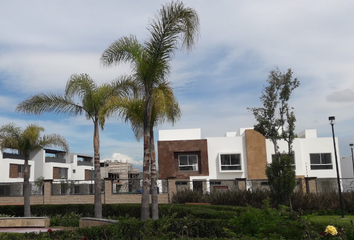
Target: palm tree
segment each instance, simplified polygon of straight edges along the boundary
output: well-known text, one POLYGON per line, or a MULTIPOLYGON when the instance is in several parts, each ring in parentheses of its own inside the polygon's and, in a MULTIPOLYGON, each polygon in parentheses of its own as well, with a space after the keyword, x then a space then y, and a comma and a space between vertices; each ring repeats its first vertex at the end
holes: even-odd
POLYGON ((191 50, 199 33, 199 19, 195 10, 191 8, 185 7, 183 3, 178 1, 165 4, 159 11, 155 19, 151 21, 148 27, 151 36, 140 45, 135 36, 123 37, 110 45, 103 53, 101 57, 101 63, 105 66, 110 66, 124 62, 130 62, 134 73, 136 83, 144 89, 144 135, 143 184, 141 219, 145 220, 149 218, 149 186, 151 153, 152 103, 152 91, 158 84, 166 79, 170 72, 171 68, 171 61, 175 52, 179 47, 179 43, 181 40, 181 49, 191 50))
POLYGON ((65 139, 61 136, 57 134, 53 134, 45 135, 41 138, 40 133, 44 131, 44 128, 40 126, 32 124, 27 126, 24 130, 17 126, 13 123, 8 124, 4 125, 0 128, 0 145, 1 149, 17 149, 19 154, 24 155, 24 182, 23 186, 24 190, 24 217, 30 217, 31 215, 30 200, 31 186, 29 183, 29 179, 30 175, 28 161, 29 161, 30 153, 33 151, 41 149, 45 147, 57 147, 61 148, 67 152, 69 151, 69 147, 65 139))
MULTIPOLYGON (((181 112, 178 103, 173 94, 173 90, 170 86, 170 82, 163 82, 157 87, 153 89, 152 98, 152 110, 151 123, 152 125, 150 134, 151 138, 151 166, 152 210, 152 218, 155 220, 159 218, 158 209, 157 178, 154 138, 153 129, 166 121, 171 122, 173 125, 181 116, 181 112)), ((114 113, 118 113, 119 118, 123 118, 125 122, 130 122, 135 136, 138 141, 144 136, 144 113, 145 99, 141 96, 134 95, 129 98, 124 98, 124 99, 112 97, 103 110, 102 116, 109 116, 114 113)))
POLYGON ((18 105, 16 111, 35 114, 41 114, 44 112, 53 112, 57 114, 64 114, 68 116, 75 116, 85 114, 87 120, 91 120, 94 125, 93 146, 94 150, 95 184, 95 194, 94 198, 95 208, 95 218, 102 218, 101 185, 100 162, 100 152, 99 129, 99 125, 104 130, 104 121, 99 120, 100 109, 105 105, 110 96, 120 96, 124 90, 125 85, 128 81, 127 77, 123 77, 118 81, 114 81, 109 84, 104 84, 99 86, 90 78, 88 74, 73 74, 67 82, 64 96, 51 93, 47 94, 42 93, 37 95, 32 96, 18 105))

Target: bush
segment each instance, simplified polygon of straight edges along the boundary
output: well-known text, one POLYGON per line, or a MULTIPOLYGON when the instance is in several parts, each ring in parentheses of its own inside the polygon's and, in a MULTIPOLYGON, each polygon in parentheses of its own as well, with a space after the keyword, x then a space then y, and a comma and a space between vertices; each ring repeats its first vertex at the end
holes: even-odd
POLYGON ((81 214, 76 214, 78 213, 70 212, 72 213, 62 215, 60 214, 54 215, 56 216, 51 216, 50 223, 51 226, 56 226, 73 227, 79 227, 79 223, 80 219, 82 216, 81 214))

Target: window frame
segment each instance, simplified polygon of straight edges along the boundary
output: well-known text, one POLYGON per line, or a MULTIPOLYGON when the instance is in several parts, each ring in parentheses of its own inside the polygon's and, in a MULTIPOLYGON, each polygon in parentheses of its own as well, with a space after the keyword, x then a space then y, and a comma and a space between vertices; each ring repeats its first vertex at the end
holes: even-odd
POLYGON ((310 167, 311 170, 333 170, 334 168, 333 169, 332 153, 325 152, 327 153, 309 153, 310 167), (319 155, 320 157, 320 163, 315 163, 314 165, 311 161, 311 155, 319 155), (324 155, 325 154, 330 156, 330 164, 326 163, 322 163, 322 155, 324 155), (313 166, 321 167, 322 166, 331 166, 331 168, 313 168, 313 166))
POLYGON ((223 153, 219 153, 218 155, 219 161, 219 172, 242 172, 243 170, 242 158, 242 154, 238 152, 227 152, 223 153), (229 155, 230 165, 222 164, 222 155, 229 155), (231 155, 235 155, 238 156, 239 160, 239 164, 231 164, 231 155), (222 170, 223 166, 233 166, 240 167, 240 169, 230 169, 222 170))
POLYGON ((187 171, 199 171, 199 166, 198 168, 199 163, 198 154, 179 154, 178 157, 178 167, 179 171, 185 172, 187 171), (188 164, 184 165, 181 165, 181 161, 180 157, 181 157, 186 155, 188 164), (190 161, 189 157, 193 157, 192 156, 196 158, 196 162, 195 164, 191 164, 190 161), (182 166, 182 168, 185 167, 192 167, 192 169, 190 170, 191 169, 187 169, 185 170, 181 169, 182 166))

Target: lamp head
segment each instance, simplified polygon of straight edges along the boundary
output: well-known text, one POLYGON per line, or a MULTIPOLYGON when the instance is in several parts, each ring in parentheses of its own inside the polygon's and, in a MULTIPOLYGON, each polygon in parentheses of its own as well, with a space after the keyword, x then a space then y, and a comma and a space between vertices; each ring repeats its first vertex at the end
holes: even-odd
POLYGON ((335 122, 335 116, 330 116, 328 119, 331 125, 333 125, 335 122))
POLYGON ((354 148, 354 144, 352 143, 349 144, 349 145, 352 150, 354 148))

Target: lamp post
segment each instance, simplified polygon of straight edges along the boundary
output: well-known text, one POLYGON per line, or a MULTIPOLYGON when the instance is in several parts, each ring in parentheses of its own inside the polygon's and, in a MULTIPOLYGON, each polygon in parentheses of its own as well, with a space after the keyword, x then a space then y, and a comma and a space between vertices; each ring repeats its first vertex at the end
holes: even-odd
POLYGON ((339 172, 338 162, 337 157, 336 145, 335 140, 334 128, 335 118, 334 116, 330 116, 328 119, 330 123, 332 129, 332 133, 334 149, 336 165, 337 180, 338 186, 339 197, 341 210, 341 217, 344 218, 343 202, 341 188, 339 172))
POLYGON ((354 144, 352 143, 349 144, 351 151, 352 162, 353 168, 353 175, 354 173, 354 159, 353 152, 354 144))

